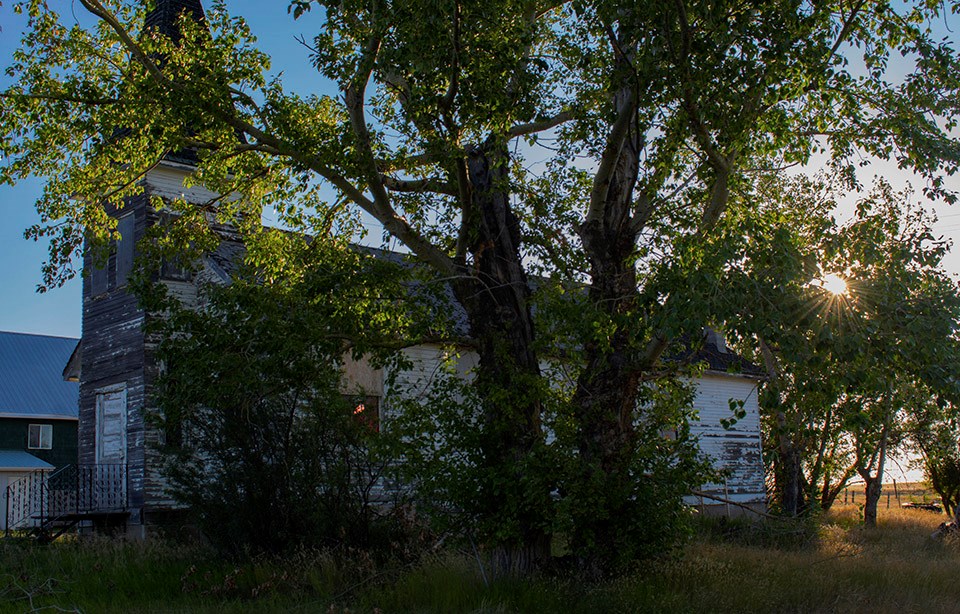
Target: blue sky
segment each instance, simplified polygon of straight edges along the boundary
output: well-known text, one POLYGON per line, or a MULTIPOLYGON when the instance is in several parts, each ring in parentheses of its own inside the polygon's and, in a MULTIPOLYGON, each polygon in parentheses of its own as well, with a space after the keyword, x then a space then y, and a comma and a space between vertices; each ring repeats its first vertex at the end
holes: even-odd
MULTIPOLYGON (((42 181, 34 179, 12 187, 0 186, 0 262, 4 263, 0 289, 0 330, 16 331, 75 337, 80 337, 81 296, 79 278, 44 294, 35 293, 40 279, 40 267, 46 255, 47 245, 24 240, 23 230, 39 220, 32 206, 41 189, 42 181)), ((318 13, 308 14, 296 22, 285 11, 286 2, 265 2, 261 0, 228 0, 227 5, 232 14, 245 17, 264 50, 273 58, 273 72, 283 71, 285 82, 294 89, 303 92, 329 87, 310 65, 307 51, 295 38, 301 36, 310 39, 320 18, 318 13)), ((14 15, 9 0, 0 6, 0 66, 5 67, 17 46, 24 22, 22 18, 14 15)), ((936 207, 941 219, 936 229, 960 244, 960 208, 936 207)), ((875 166, 873 172, 885 176, 897 185, 909 179, 893 167, 875 166)), ((960 17, 954 15, 948 28, 944 23, 938 28, 943 34, 955 38, 960 30, 960 17)), ((960 253, 953 253, 945 264, 953 274, 960 273, 960 253)), ((48 0, 65 15, 71 15, 73 4, 67 0, 48 0)), ((8 84, 8 78, 0 72, 0 89, 8 84)), ((953 178, 953 188, 960 190, 960 178, 953 178)))
MULTIPOLYGON (((81 286, 79 277, 62 287, 38 295, 36 289, 41 279, 41 266, 46 256, 47 244, 24 240, 24 229, 40 221, 33 204, 42 190, 42 181, 34 179, 12 187, 0 185, 0 262, 5 263, 0 280, 0 330, 36 333, 58 336, 79 337, 81 332, 81 286)), ((267 2, 252 0, 228 0, 231 14, 245 17, 263 49, 273 58, 273 72, 283 71, 283 80, 297 90, 308 91, 322 85, 323 80, 310 65, 307 50, 295 39, 299 35, 309 41, 320 16, 316 13, 309 13, 296 22, 285 11, 286 2, 267 2)), ((19 37, 26 21, 13 13, 10 1, 0 5, 0 67, 6 67, 19 43, 19 37)), ((64 15, 71 16, 71 1, 50 0, 50 4, 64 15)), ((0 89, 9 84, 9 78, 0 72, 0 89)), ((77 5, 76 12, 83 10, 77 5)))

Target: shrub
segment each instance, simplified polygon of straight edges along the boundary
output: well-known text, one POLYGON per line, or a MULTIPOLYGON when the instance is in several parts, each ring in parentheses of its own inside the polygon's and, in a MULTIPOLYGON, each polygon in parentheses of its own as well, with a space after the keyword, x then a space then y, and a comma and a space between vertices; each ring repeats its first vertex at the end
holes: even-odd
POLYGON ((246 550, 276 552, 303 545, 367 547, 382 541, 375 536, 390 524, 374 503, 378 485, 395 458, 395 439, 378 431, 377 418, 360 390, 357 397, 341 395, 344 358, 366 359, 379 367, 398 358, 382 346, 399 335, 408 319, 403 306, 391 298, 401 295, 396 268, 346 249, 327 248, 292 236, 292 254, 301 260, 294 277, 273 277, 251 267, 236 273, 230 285, 201 286, 200 309, 187 308, 152 288, 155 310, 162 306, 167 315, 154 325, 160 342, 156 354, 164 367, 156 383, 157 425, 165 435, 166 470, 174 497, 191 507, 201 528, 217 547, 232 552, 246 550))

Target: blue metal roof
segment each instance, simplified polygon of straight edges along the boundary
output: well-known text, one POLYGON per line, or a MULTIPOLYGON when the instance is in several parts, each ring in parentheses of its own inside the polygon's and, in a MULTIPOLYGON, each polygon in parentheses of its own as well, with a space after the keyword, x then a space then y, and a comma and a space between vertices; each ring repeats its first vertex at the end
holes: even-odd
POLYGON ((8 332, 0 332, 0 417, 52 418, 67 419, 76 419, 78 414, 78 400, 79 388, 77 383, 64 381, 62 375, 64 368, 77 344, 77 339, 8 332))
POLYGON ((11 450, 0 450, 0 470, 21 470, 25 469, 30 470, 35 470, 39 469, 46 470, 53 470, 54 466, 32 455, 25 451, 11 450))

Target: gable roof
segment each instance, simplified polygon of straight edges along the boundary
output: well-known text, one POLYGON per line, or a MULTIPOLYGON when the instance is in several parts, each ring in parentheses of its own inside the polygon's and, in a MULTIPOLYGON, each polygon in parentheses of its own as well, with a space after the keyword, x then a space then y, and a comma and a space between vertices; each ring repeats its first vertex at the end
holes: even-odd
POLYGON ((754 379, 765 379, 767 375, 763 369, 742 357, 727 346, 724 336, 719 332, 706 328, 702 342, 699 346, 689 349, 678 358, 694 363, 703 363, 707 371, 720 374, 737 375, 754 379))
POLYGON ((58 419, 77 419, 79 387, 76 383, 63 380, 62 373, 77 344, 78 339, 9 332, 0 332, 0 417, 12 417, 58 419))

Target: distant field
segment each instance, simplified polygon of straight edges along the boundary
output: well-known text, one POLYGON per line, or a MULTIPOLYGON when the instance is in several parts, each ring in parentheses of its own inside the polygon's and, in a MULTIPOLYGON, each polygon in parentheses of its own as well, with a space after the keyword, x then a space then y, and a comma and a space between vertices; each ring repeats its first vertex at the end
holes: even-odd
POLYGON ((849 503, 834 510, 817 525, 771 521, 761 525, 719 519, 700 521, 694 540, 678 556, 644 564, 621 579, 593 585, 569 576, 497 581, 487 586, 473 553, 448 552, 428 556, 416 565, 377 565, 360 554, 338 560, 326 553, 304 552, 281 559, 257 559, 237 564, 218 559, 202 547, 155 542, 127 543, 102 539, 56 543, 46 548, 23 542, 0 542, 0 612, 58 611, 107 612, 320 612, 330 614, 356 612, 686 612, 960 612, 960 542, 934 543, 928 536, 945 517, 918 510, 880 509, 879 528, 867 531, 860 526, 858 503, 849 503))
MULTIPOLYGON (((892 483, 883 485, 880 504, 880 508, 898 508, 907 503, 929 503, 940 504, 940 498, 925 482, 908 482, 906 483, 892 483)), ((841 504, 863 504, 865 496, 863 483, 856 483, 847 487, 839 496, 837 502, 841 504)))

